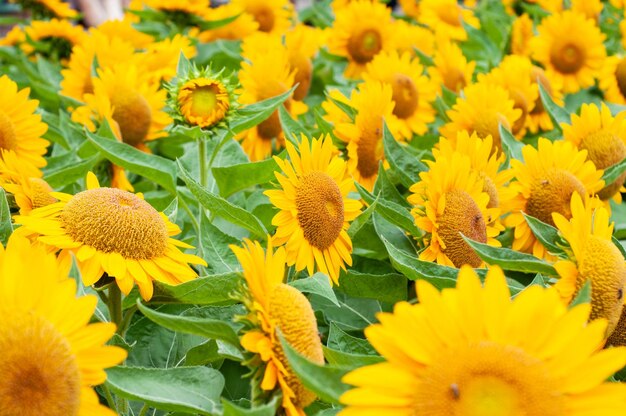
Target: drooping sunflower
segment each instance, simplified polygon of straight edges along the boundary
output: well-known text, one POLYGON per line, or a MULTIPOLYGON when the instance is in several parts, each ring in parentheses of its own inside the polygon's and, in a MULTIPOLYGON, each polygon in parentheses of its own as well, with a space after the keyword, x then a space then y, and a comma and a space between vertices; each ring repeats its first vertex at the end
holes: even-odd
POLYGON ((531 47, 533 51, 533 58, 545 66, 547 77, 563 85, 564 92, 571 93, 593 85, 600 72, 606 57, 606 52, 603 42, 605 37, 595 23, 584 15, 573 11, 565 11, 565 12, 552 15, 544 19, 538 28, 539 35, 531 40, 531 47))
POLYGON ((558 213, 567 218, 571 218, 570 202, 573 192, 583 196, 596 194, 604 185, 602 178, 603 171, 597 170, 593 162, 587 160, 587 151, 578 149, 568 141, 552 141, 540 137, 537 149, 528 144, 522 149, 523 161, 511 159, 511 167, 515 181, 509 185, 505 211, 511 214, 505 218, 505 225, 515 228, 512 246, 514 250, 531 253, 537 257, 544 258, 547 253, 545 248, 535 237, 521 212, 523 212, 553 226, 553 213, 558 213))
POLYGON ((87 287, 96 283, 105 273, 114 278, 121 291, 127 295, 136 282, 143 299, 149 300, 153 293, 153 280, 175 285, 196 278, 196 272, 186 263, 207 265, 202 259, 196 256, 182 253, 179 248, 194 248, 170 237, 181 232, 179 228, 136 194, 114 188, 101 188, 95 175, 89 173, 87 177, 87 190, 73 196, 62 193, 52 193, 60 202, 30 211, 29 216, 15 216, 15 222, 22 225, 27 231, 37 234, 40 242, 75 255, 83 282, 87 287))
POLYGON ((449 41, 442 41, 438 43, 434 57, 434 66, 427 69, 432 80, 454 92, 458 93, 472 83, 472 79, 476 64, 474 61, 468 62, 457 44, 449 41))
POLYGON ((217 28, 200 32, 197 37, 200 42, 207 43, 219 39, 229 39, 231 40, 242 39, 256 32, 259 28, 259 24, 252 15, 245 13, 242 7, 231 3, 227 3, 218 7, 209 9, 205 17, 209 21, 217 21, 233 17, 238 16, 235 20, 222 27, 217 28))
POLYGON ((2 159, 0 159, 0 187, 9 193, 13 195, 22 215, 28 214, 32 209, 42 207, 57 202, 57 199, 50 195, 52 188, 42 177, 41 171, 37 176, 30 176, 31 169, 18 159, 17 155, 12 151, 1 151, 2 155, 2 159))
POLYGON ((626 104, 626 58, 616 55, 607 58, 601 70, 601 74, 599 78, 599 85, 603 92, 606 100, 609 102, 620 104, 626 104))
POLYGON ((474 15, 472 10, 461 5, 456 0, 421 0, 419 5, 420 9, 420 13, 418 17, 419 22, 431 28, 438 39, 464 40, 467 39, 467 34, 463 26, 463 22, 477 29, 480 25, 480 21, 474 15))
POLYGON ((484 181, 478 171, 472 168, 470 158, 458 152, 454 152, 447 158, 440 154, 436 161, 428 161, 429 170, 420 174, 421 181, 411 186, 408 200, 414 207, 411 212, 415 220, 415 224, 427 233, 424 242, 428 245, 420 254, 420 259, 427 261, 435 261, 439 264, 456 267, 468 264, 474 267, 479 267, 484 263, 464 240, 461 234, 473 240, 496 246, 501 246, 495 238, 502 228, 495 221, 499 216, 499 207, 488 208, 490 198, 488 193, 484 191, 484 181))
POLYGON ((606 321, 598 320, 587 323, 591 305, 583 303, 569 310, 561 301, 556 289, 531 286, 511 301, 504 274, 497 266, 489 270, 484 286, 471 268, 465 267, 459 272, 456 289, 444 289, 441 293, 423 279, 416 282, 420 303, 415 305, 404 302, 397 303, 393 313, 379 313, 379 323, 365 329, 365 336, 386 360, 382 363, 361 367, 344 376, 343 381, 356 387, 341 396, 340 401, 348 406, 338 414, 342 416, 362 416, 375 414, 444 416, 453 415, 499 415, 585 416, 593 414, 616 416, 623 414, 626 403, 626 385, 604 381, 626 364, 626 349, 620 348, 599 351, 603 343, 606 321))
POLYGON ((114 412, 100 404, 93 387, 102 384, 106 379, 105 369, 121 363, 128 354, 121 347, 103 345, 115 334, 115 325, 111 323, 87 324, 96 309, 97 297, 90 295, 76 298, 76 280, 68 278, 68 269, 60 265, 54 254, 48 253, 43 246, 31 245, 27 239, 13 234, 5 250, 0 244, 0 346, 3 352, 0 362, 0 407, 3 415, 77 415, 114 416, 114 412))
POLYGON ((86 104, 74 110, 72 114, 72 120, 81 123, 93 131, 97 122, 102 122, 110 114, 118 126, 122 141, 144 151, 149 150, 144 143, 165 136, 163 129, 172 121, 164 111, 166 91, 157 84, 151 83, 136 65, 132 64, 121 63, 110 68, 98 69, 98 77, 92 78, 94 94, 85 94, 83 98, 86 104))
POLYGON ((510 130, 521 116, 522 110, 515 108, 515 102, 504 88, 498 85, 483 83, 476 83, 464 88, 464 96, 458 98, 452 109, 447 111, 450 121, 440 128, 440 134, 453 141, 459 131, 466 130, 471 134, 475 132, 478 136, 483 138, 490 134, 493 138, 495 147, 501 148, 501 139, 499 129, 500 124, 510 130))
MULTIPOLYGON (((594 104, 583 104, 580 111, 580 115, 571 114, 571 125, 562 123, 564 139, 573 143, 577 148, 587 150, 587 157, 599 169, 606 169, 613 165, 622 161, 626 156, 626 112, 622 112, 613 118, 608 107, 603 102, 600 108, 594 104)), ((605 186, 598 194, 602 200, 607 200, 614 196, 619 196, 619 191, 626 179, 626 172, 614 182, 605 186)))
POLYGON ((351 1, 347 6, 336 11, 336 17, 328 41, 329 52, 348 58, 348 65, 345 71, 345 76, 351 78, 360 78, 366 64, 372 60, 379 52, 393 48, 393 30, 391 10, 381 3, 368 0, 351 1))
POLYGON ((291 27, 294 14, 293 5, 287 0, 233 0, 231 3, 253 17, 258 24, 258 30, 262 32, 269 33, 276 35, 282 35, 291 27))
POLYGON ((39 169, 46 166, 46 161, 43 157, 46 153, 49 142, 41 137, 46 133, 48 126, 41 121, 41 115, 35 114, 39 101, 29 99, 30 88, 26 88, 19 91, 16 83, 4 74, 0 79, 0 158, 3 158, 2 151, 13 151, 21 163, 25 165, 28 176, 36 177, 41 176, 39 169))
POLYGON ((412 57, 410 53, 406 52, 401 55, 396 51, 379 53, 366 67, 363 77, 365 81, 379 81, 390 85, 392 89, 392 97, 394 104, 393 114, 399 119, 400 136, 408 140, 415 134, 422 135, 428 131, 428 124, 435 120, 435 110, 432 105, 437 95, 437 87, 427 76, 423 75, 424 69, 417 59, 412 57))
POLYGON ((272 222, 277 228, 274 240, 275 245, 285 244, 288 265, 294 265, 297 271, 306 269, 311 276, 315 269, 327 274, 334 284, 339 284, 340 269, 345 269, 345 264, 351 265, 352 243, 346 231, 351 221, 359 215, 362 204, 357 200, 348 198, 348 193, 354 190, 354 182, 347 170, 346 163, 336 155, 337 150, 333 145, 330 136, 310 141, 303 136, 298 150, 288 141, 287 146, 290 162, 274 157, 282 172, 275 174, 282 189, 265 191, 271 203, 281 211, 274 216, 272 222))
POLYGON ((68 3, 62 0, 10 0, 11 3, 19 3, 23 7, 32 11, 33 15, 36 17, 43 17, 65 19, 73 19, 78 17, 78 12, 71 7, 68 3))
POLYGON ((19 45, 26 54, 40 53, 43 57, 58 59, 64 64, 70 56, 73 48, 77 44, 82 43, 86 35, 82 26, 74 25, 67 20, 60 20, 56 18, 48 21, 32 21, 30 26, 25 27, 24 31, 27 37, 27 41, 19 45))
POLYGON ((286 358, 278 335, 279 331, 287 342, 297 351, 310 360, 319 364, 325 363, 316 320, 311 305, 303 294, 296 289, 284 283, 286 253, 282 246, 274 252, 270 238, 265 254, 260 244, 246 239, 243 247, 230 246, 241 264, 246 284, 245 294, 242 299, 249 313, 246 317, 248 324, 241 339, 242 346, 248 351, 257 355, 248 363, 256 368, 253 375, 263 391, 271 392, 279 389, 282 393, 282 408, 287 416, 304 416, 304 409, 316 399, 316 395, 304 387, 292 370, 286 358))
POLYGON ((520 16, 516 17, 512 24, 511 33, 511 52, 516 55, 530 56, 532 52, 530 45, 530 41, 534 35, 533 23, 529 15, 525 13, 520 16))
POLYGON ((566 303, 570 303, 586 281, 591 281, 591 304, 592 308, 590 319, 604 318, 608 323, 606 337, 610 335, 616 327, 624 305, 624 298, 623 294, 626 284, 626 264, 621 253, 612 241, 613 224, 609 222, 609 214, 607 210, 595 201, 586 198, 585 204, 580 194, 574 193, 570 204, 571 216, 570 220, 558 213, 553 213, 553 219, 561 234, 570 245, 570 258, 556 262, 554 266, 560 277, 555 286, 566 303))

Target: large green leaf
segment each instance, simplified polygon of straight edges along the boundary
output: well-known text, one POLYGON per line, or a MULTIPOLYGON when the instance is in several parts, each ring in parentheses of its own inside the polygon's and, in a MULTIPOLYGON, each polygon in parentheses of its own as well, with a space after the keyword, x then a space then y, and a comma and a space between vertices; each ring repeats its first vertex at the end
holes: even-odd
POLYGON ((372 205, 376 199, 377 202, 375 211, 387 220, 413 235, 414 236, 419 236, 423 234, 417 227, 414 222, 414 219, 407 208, 389 200, 381 198, 380 196, 376 197, 367 191, 364 187, 357 183, 355 183, 357 190, 365 202, 372 205))
POLYGON ((9 238, 13 231, 13 228, 11 220, 11 215, 6 196, 4 189, 0 188, 0 243, 5 246, 6 246, 9 238))
POLYGON ((331 322, 327 343, 327 347, 340 351, 362 355, 376 355, 376 351, 368 341, 362 338, 358 338, 351 335, 344 331, 337 325, 333 322, 331 322))
POLYGON ((386 122, 383 126, 383 141, 385 157, 404 186, 408 188, 420 180, 419 173, 428 170, 426 165, 420 161, 416 155, 409 153, 408 149, 396 141, 389 129, 386 122))
POLYGON ((222 411, 220 398, 224 385, 224 378, 219 371, 205 367, 181 367, 165 369, 118 366, 107 370, 107 378, 106 385, 118 395, 127 399, 141 401, 157 409, 169 411, 177 411, 205 415, 220 415, 222 411))
POLYGON ((271 116, 273 112, 277 110, 279 106, 283 104, 292 94, 296 87, 294 86, 288 91, 280 95, 238 109, 238 117, 233 120, 230 124, 230 128, 234 134, 238 134, 259 124, 271 116))
POLYGON ((238 261, 235 255, 228 245, 239 245, 241 241, 224 233, 218 228, 204 215, 201 215, 200 224, 199 247, 202 253, 202 257, 208 264, 207 270, 215 274, 222 273, 229 273, 240 269, 238 261))
POLYGON ((337 289, 353 297, 360 297, 381 300, 379 301, 394 303, 398 301, 407 299, 407 282, 405 277, 400 274, 392 273, 382 274, 363 273, 350 269, 346 273, 341 276, 337 289))
POLYGON ((321 296, 329 300, 333 303, 338 306, 340 305, 334 292, 330 284, 330 279, 326 274, 318 272, 313 275, 313 276, 288 283, 302 292, 321 296))
POLYGON ((374 213, 378 202, 378 198, 377 198, 371 202, 367 208, 363 211, 361 213, 356 219, 352 221, 347 231, 348 234, 351 239, 359 232, 370 219, 372 214, 374 213))
POLYGON ((366 355, 350 353, 333 349, 323 346, 324 355, 329 364, 353 369, 368 365, 376 364, 384 361, 383 357, 375 355, 366 355))
POLYGON ((603 179, 607 185, 611 184, 617 180, 626 170, 626 157, 623 160, 615 164, 604 170, 603 179))
POLYGON ((151 300, 152 303, 174 302, 178 303, 202 305, 221 304, 233 301, 232 294, 241 286, 241 278, 239 273, 231 273, 205 276, 174 286, 155 281, 155 292, 151 300))
MULTIPOLYGON (((58 188, 71 184, 86 177, 87 173, 92 170, 97 163, 102 159, 97 155, 90 158, 72 163, 66 165, 53 170, 46 170, 45 175, 46 180, 51 187, 58 188)), ((66 155, 58 157, 69 158, 72 156, 66 155)))
POLYGON ((570 124, 570 116, 568 112, 563 108, 556 104, 550 95, 543 86, 540 81, 538 82, 539 90, 541 99, 544 107, 550 116, 553 121, 556 128, 560 130, 562 129, 560 123, 570 124))
POLYGON ((224 416, 274 416, 276 415, 279 404, 278 396, 275 396, 270 402, 262 405, 251 408, 245 408, 235 404, 223 398, 222 401, 224 409, 224 416))
POLYGON ((306 129, 302 125, 299 121, 293 119, 285 107, 281 106, 278 110, 279 114, 279 120, 280 120, 283 132, 287 140, 289 140, 295 146, 297 146, 301 139, 302 135, 310 138, 310 135, 306 129))
POLYGON ((274 171, 278 170, 278 166, 272 157, 263 161, 240 164, 222 167, 214 167, 211 169, 220 191, 220 195, 226 198, 232 194, 255 185, 267 183, 275 179, 274 171))
POLYGON ((502 124, 499 124, 499 129, 501 141, 502 148, 509 160, 514 159, 522 161, 523 157, 522 151, 524 144, 517 140, 512 134, 509 129, 505 128, 502 124))
POLYGON ((557 229, 550 225, 543 222, 538 219, 524 213, 523 214, 525 219, 531 230, 535 236, 550 253, 557 255, 564 254, 565 252, 562 247, 556 243, 562 241, 557 229))

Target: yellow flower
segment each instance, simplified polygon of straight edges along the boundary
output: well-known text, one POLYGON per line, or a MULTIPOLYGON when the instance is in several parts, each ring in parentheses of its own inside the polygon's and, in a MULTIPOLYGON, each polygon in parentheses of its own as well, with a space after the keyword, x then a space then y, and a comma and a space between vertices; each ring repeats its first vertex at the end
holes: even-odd
POLYGON ((474 15, 472 10, 459 5, 456 0, 421 0, 419 5, 420 11, 418 18, 419 22, 431 28, 438 39, 453 40, 463 40, 467 39, 467 34, 462 24, 465 23, 476 28, 480 28, 480 22, 474 15))
POLYGON ((0 39, 0 46, 16 46, 26 41, 26 37, 24 32, 21 27, 16 25, 12 27, 12 29, 6 33, 4 37, 0 39))
MULTIPOLYGON (((531 133, 536 133, 539 131, 548 131, 553 130, 554 126, 549 114, 546 110, 540 96, 538 96, 533 109, 526 119, 526 124, 531 133)), ((563 106, 563 95, 561 91, 563 85, 557 84, 558 80, 548 80, 544 70, 537 66, 533 65, 530 71, 531 83, 538 88, 538 84, 542 85, 544 89, 557 105, 563 106)))
POLYGON ((320 30, 301 24, 299 24, 285 34, 285 46, 288 52, 290 64, 295 73, 294 83, 299 84, 295 91, 293 96, 294 100, 301 101, 307 96, 312 82, 313 74, 313 58, 319 50, 323 38, 320 34, 320 30))
POLYGON ((141 10, 146 7, 168 13, 176 14, 179 13, 181 14, 203 16, 205 14, 208 7, 207 2, 203 0, 188 0, 172 2, 171 0, 131 0, 129 7, 130 10, 141 10))
POLYGON ((52 17, 63 19, 73 19, 78 17, 78 13, 66 2, 62 0, 9 0, 13 3, 19 3, 26 7, 32 8, 35 15, 39 16, 52 17))
POLYGON ((529 16, 524 13, 513 21, 511 32, 511 53, 518 55, 531 56, 530 40, 534 37, 533 23, 529 16))
POLYGON ((203 31, 198 34, 198 40, 204 43, 219 39, 229 39, 231 40, 242 39, 252 34, 258 30, 259 25, 252 15, 245 13, 242 7, 231 3, 227 3, 218 7, 209 9, 206 14, 205 18, 209 21, 218 21, 239 15, 236 19, 227 25, 214 29, 203 31))
POLYGON ((304 416, 303 408, 312 403, 316 398, 315 394, 306 389, 292 371, 283 351, 278 335, 278 330, 293 348, 310 360, 319 364, 325 363, 316 320, 312 308, 305 296, 296 289, 283 283, 286 255, 283 246, 274 251, 270 239, 266 254, 258 243, 245 239, 244 248, 230 246, 243 268, 243 273, 247 286, 246 294, 243 299, 249 313, 247 319, 251 324, 241 339, 241 344, 247 351, 257 354, 257 358, 265 367, 257 367, 253 377, 260 381, 261 390, 272 391, 278 387, 282 393, 282 406, 286 416, 304 416))
POLYGON ((414 19, 418 19, 420 12, 420 6, 421 0, 400 0, 399 2, 402 9, 405 15, 410 17, 414 19))
POLYGON ((577 149, 572 143, 565 141, 552 141, 540 137, 537 149, 528 144, 522 149, 523 161, 511 159, 511 167, 516 181, 511 183, 507 192, 511 192, 506 198, 505 211, 511 213, 505 220, 505 225, 515 228, 512 249, 531 253, 537 257, 544 258, 547 253, 544 247, 535 237, 523 216, 523 212, 553 226, 553 213, 558 213, 567 218, 571 218, 570 203, 573 193, 592 196, 605 186, 602 178, 603 171, 597 170, 592 162, 587 160, 587 151, 577 149))
POLYGON ((44 247, 30 244, 27 239, 12 235, 5 250, 0 244, 0 346, 2 353, 0 360, 0 407, 3 415, 75 415, 114 416, 114 412, 100 404, 93 387, 106 381, 105 369, 121 363, 126 357, 126 351, 118 347, 103 345, 115 334, 115 325, 111 323, 88 323, 96 308, 97 297, 90 295, 76 298, 76 281, 67 278, 68 269, 61 266, 53 254, 47 253, 44 247))
POLYGON ((342 381, 357 387, 341 395, 340 401, 348 407, 338 414, 344 416, 361 416, 377 414, 446 416, 453 415, 499 416, 528 415, 556 416, 621 415, 626 405, 626 385, 604 381, 626 364, 626 349, 620 348, 601 350, 606 324, 602 319, 587 324, 590 306, 585 303, 569 309, 562 303, 555 289, 531 286, 512 300, 502 271, 496 267, 490 270, 483 286, 475 272, 467 266, 460 270, 456 289, 445 289, 440 293, 424 280, 417 281, 417 291, 420 303, 414 306, 406 302, 397 303, 393 313, 379 313, 379 323, 366 328, 365 335, 386 360, 381 363, 363 367, 345 375, 342 381))
MULTIPOLYGON (((615 117, 612 116, 608 107, 603 102, 601 109, 594 104, 583 104, 580 111, 580 115, 571 114, 571 125, 562 123, 564 139, 573 143, 577 148, 587 150, 589 159, 599 169, 606 169, 617 163, 621 162, 626 156, 626 112, 622 112, 615 117)), ((604 200, 619 195, 619 191, 626 179, 626 172, 613 182, 598 192, 598 196, 604 200)))
POLYGON ((381 3, 368 0, 351 1, 347 6, 336 11, 336 17, 328 41, 329 52, 348 59, 348 65, 345 71, 345 76, 351 78, 360 78, 366 64, 372 60, 379 52, 393 48, 393 30, 391 10, 381 3))
POLYGON ((609 102, 620 104, 626 104, 626 58, 615 55, 607 58, 601 70, 601 74, 599 77, 599 85, 604 93, 605 99, 609 102))
POLYGON ((247 14, 251 15, 258 24, 258 31, 269 33, 276 35, 283 35, 291 26, 294 13, 292 4, 287 0, 234 0, 230 3, 242 10, 247 14))
POLYGON ((443 41, 438 43, 434 57, 434 66, 428 69, 431 79, 438 84, 442 85, 454 92, 458 93, 471 83, 476 64, 472 61, 468 62, 457 44, 449 41, 443 41))
POLYGON ((597 201, 586 199, 585 204, 579 194, 573 193, 570 206, 571 216, 569 220, 559 213, 553 213, 553 219, 561 234, 571 247, 571 255, 569 259, 556 262, 554 266, 561 278, 555 285, 565 302, 570 302, 586 281, 591 281, 591 320, 601 318, 606 319, 608 323, 606 336, 610 335, 617 325, 624 303, 623 291, 626 284, 626 264, 621 253, 612 241, 613 225, 609 223, 609 214, 605 208, 599 205, 597 201))
POLYGON ((395 49, 400 53, 409 52, 412 56, 416 55, 415 49, 417 49, 423 54, 427 56, 432 56, 435 51, 435 35, 427 28, 413 24, 403 20, 398 20, 393 22, 394 37, 393 35, 395 49))
MULTIPOLYGON (((43 157, 46 153, 49 142, 41 137, 49 127, 41 121, 41 116, 35 113, 39 103, 37 100, 28 100, 30 89, 26 88, 19 91, 16 83, 4 74, 0 79, 0 151, 14 151, 20 163, 24 163, 28 176, 41 176, 39 168, 46 166, 46 161, 43 157)), ((1 153, 0 158, 4 158, 1 153)))
POLYGON ((601 0, 571 0, 571 10, 585 15, 588 19, 592 19, 593 21, 598 22, 603 8, 603 4, 601 0))
POLYGON ((482 138, 491 135, 497 148, 501 148, 501 140, 499 129, 500 123, 509 130, 521 116, 522 111, 515 108, 515 102, 504 88, 497 85, 482 83, 475 83, 464 89, 464 96, 458 98, 452 109, 447 111, 450 121, 440 128, 440 133, 453 141, 458 131, 467 130, 470 134, 475 133, 482 138))
POLYGON ((28 216, 15 216, 15 222, 22 225, 27 231, 38 234, 38 241, 75 255, 83 282, 87 286, 93 285, 106 273, 115 279, 122 292, 128 294, 136 282, 143 299, 149 300, 153 293, 153 280, 173 285, 194 279, 197 273, 186 263, 207 265, 204 261, 196 256, 182 253, 178 247, 189 248, 193 247, 169 237, 180 233, 180 229, 140 197, 132 193, 113 188, 101 188, 94 174, 87 175, 87 190, 73 196, 61 193, 52 193, 60 202, 33 210, 28 216))
POLYGON ((110 39, 118 38, 131 44, 134 48, 141 49, 149 47, 154 41, 153 37, 136 29, 132 25, 133 23, 137 23, 138 17, 130 14, 126 14, 123 20, 108 20, 99 25, 96 29, 90 29, 91 34, 96 31, 104 35, 110 39))
POLYGON ((544 19, 538 29, 539 35, 530 41, 533 52, 533 58, 545 66, 548 79, 553 80, 563 85, 564 92, 571 93, 576 92, 582 88, 586 88, 594 84, 595 78, 599 76, 601 68, 605 61, 606 53, 603 43, 605 37, 593 21, 581 14, 573 11, 566 11, 562 13, 551 15, 544 19))
POLYGON ((496 246, 500 245, 494 237, 498 235, 501 228, 495 220, 499 217, 499 208, 488 208, 490 198, 488 193, 484 191, 484 180, 477 170, 472 168, 470 157, 458 152, 454 152, 448 155, 439 154, 435 162, 428 161, 429 170, 420 174, 421 181, 411 186, 408 200, 414 207, 411 212, 418 227, 428 233, 424 240, 427 246, 420 254, 420 259, 427 261, 435 261, 439 264, 456 267, 468 264, 474 267, 479 267, 484 263, 464 240, 460 233, 473 240, 496 246))
POLYGON ((176 74, 177 66, 181 53, 188 59, 190 59, 196 56, 197 51, 190 38, 176 33, 175 37, 164 39, 163 41, 151 43, 146 49, 144 53, 135 54, 135 64, 146 73, 146 78, 149 82, 158 84, 161 80, 170 81, 176 74))
POLYGON ((392 99, 394 103, 393 113, 399 120, 400 135, 406 139, 410 139, 414 134, 423 135, 428 131, 428 124, 435 120, 435 111, 432 104, 437 95, 437 86, 429 80, 429 78, 422 74, 424 71, 422 66, 408 51, 401 55, 396 51, 379 53, 367 66, 363 75, 364 81, 379 81, 390 85, 392 89, 392 99))
POLYGON ((225 117, 230 105, 228 90, 219 80, 207 78, 194 78, 184 83, 178 92, 177 99, 180 110, 186 122, 191 125, 197 125, 200 127, 210 127, 221 121, 225 117))
POLYGON ((32 21, 30 26, 23 28, 27 38, 36 43, 44 43, 49 46, 44 49, 39 48, 36 44, 25 42, 20 45, 23 51, 27 54, 33 54, 38 53, 44 56, 59 59, 63 62, 68 59, 74 46, 82 42, 86 36, 84 30, 81 26, 72 24, 67 20, 60 20, 56 18, 48 21, 32 21))
POLYGON ((274 240, 275 245, 285 244, 288 265, 294 265, 297 271, 306 269, 311 276, 316 268, 329 276, 334 284, 339 284, 340 269, 346 270, 345 264, 352 265, 352 243, 346 231, 351 221, 360 214, 361 204, 358 200, 348 199, 348 193, 354 190, 354 183, 347 171, 345 162, 336 155, 337 150, 333 145, 330 137, 315 139, 311 142, 304 136, 297 151, 291 143, 287 143, 287 148, 291 161, 287 162, 279 158, 274 158, 283 173, 275 173, 282 189, 265 191, 271 203, 281 211, 274 216, 272 222, 277 228, 274 240))

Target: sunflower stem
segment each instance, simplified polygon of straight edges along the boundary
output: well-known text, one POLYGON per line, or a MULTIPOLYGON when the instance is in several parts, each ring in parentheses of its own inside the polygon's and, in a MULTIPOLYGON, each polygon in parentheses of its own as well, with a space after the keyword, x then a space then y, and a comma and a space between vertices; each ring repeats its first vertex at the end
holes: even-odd
POLYGON ((124 337, 127 330, 130 325, 131 320, 133 316, 137 310, 138 309, 136 305, 133 305, 133 306, 127 309, 124 314, 119 328, 118 329, 118 334, 123 337, 124 337))
POLYGON ((117 412, 117 409, 115 401, 107 385, 103 384, 101 387, 108 405, 110 409, 116 412, 117 412))
POLYGON ((191 222, 198 234, 200 233, 200 226, 198 220, 194 215, 189 206, 182 196, 182 194, 179 198, 179 202, 182 207, 187 213, 189 217, 191 222))
POLYGON ((147 415, 147 413, 149 409, 149 406, 146 402, 142 408, 139 414, 139 416, 143 416, 147 415))
POLYGON ((123 316, 122 307, 122 297, 121 292, 119 288, 115 282, 109 286, 108 293, 108 299, 107 306, 109 310, 109 314, 112 322, 116 324, 118 334, 122 335, 121 331, 122 329, 123 316))
POLYGON ((206 138, 201 136, 198 140, 199 167, 200 173, 200 184, 204 187, 206 187, 208 183, 208 169, 206 149, 206 138))

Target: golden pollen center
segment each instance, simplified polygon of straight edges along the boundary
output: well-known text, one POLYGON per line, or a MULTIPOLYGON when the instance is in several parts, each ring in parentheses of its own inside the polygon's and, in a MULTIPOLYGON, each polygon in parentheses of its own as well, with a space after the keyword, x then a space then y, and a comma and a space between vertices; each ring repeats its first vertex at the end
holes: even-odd
POLYGON ((443 77, 443 82, 446 87, 452 91, 457 93, 463 89, 467 85, 467 81, 463 72, 460 69, 454 68, 446 72, 443 77))
POLYGON ((468 263, 473 267, 479 267, 482 261, 469 245, 462 238, 461 233, 471 239, 483 243, 487 243, 486 225, 485 220, 478 206, 471 196, 467 192, 460 190, 453 190, 445 194, 445 208, 443 214, 438 220, 439 225, 438 230, 439 236, 444 243, 446 247, 442 250, 457 268, 468 263))
POLYGON ((341 192, 335 180, 325 173, 316 171, 308 173, 301 178, 296 195, 296 205, 298 212, 297 217, 299 224, 303 231, 304 237, 311 245, 321 250, 327 249, 335 242, 343 228, 344 220, 344 206, 341 192))
POLYGON ((0 331, 0 375, 0 414, 10 416, 77 416, 79 411, 81 390, 79 369, 68 342, 51 323, 32 313, 27 312, 12 317, 4 322, 3 327, 0 331))
POLYGON ((272 9, 268 7, 263 6, 253 11, 254 19, 258 22, 259 26, 259 30, 263 32, 271 32, 274 27, 275 23, 275 17, 274 13, 272 9))
POLYGON ((357 169, 360 175, 364 178, 369 178, 374 176, 377 174, 379 167, 379 161, 384 157, 384 150, 382 140, 382 132, 380 128, 376 128, 374 129, 368 129, 363 132, 357 145, 357 169))
POLYGON ((74 196, 65 206, 60 216, 61 223, 68 234, 73 240, 93 247, 102 252, 108 253, 115 252, 121 254, 124 258, 137 259, 150 259, 164 255, 168 246, 168 233, 166 223, 152 206, 132 193, 112 188, 99 188, 81 192, 74 196))
POLYGON ((531 189, 530 196, 527 201, 525 211, 530 215, 550 225, 555 226, 554 222, 552 218, 552 213, 559 213, 568 219, 571 218, 571 214, 570 203, 572 194, 577 191, 582 198, 586 193, 583 184, 573 175, 565 170, 553 168, 545 172, 543 176, 536 180, 531 189))
POLYGON ((9 150, 14 150, 17 146, 17 139, 12 121, 4 112, 0 111, 0 149, 9 150))
POLYGON ((114 95, 111 101, 114 109, 112 117, 118 123, 123 141, 129 145, 136 146, 142 143, 147 137, 152 121, 152 112, 148 103, 144 97, 138 93, 133 91, 119 92, 114 95))
POLYGON ((581 50, 578 45, 569 43, 564 45, 559 45, 557 44, 553 46, 550 52, 550 60, 553 66, 560 72, 566 74, 571 74, 575 73, 580 69, 581 69, 585 61, 585 55, 584 50, 581 50))
POLYGON ((361 64, 371 61, 376 54, 382 49, 382 39, 378 30, 371 28, 373 29, 367 29, 358 33, 354 34, 349 38, 347 46, 348 51, 353 60, 361 64))
POLYGON ((49 205, 56 202, 58 200, 49 194, 53 190, 46 181, 40 178, 29 178, 28 180, 30 184, 32 192, 30 196, 32 202, 33 208, 38 208, 49 205))
POLYGON ((615 75, 618 87, 620 92, 622 96, 626 97, 626 58, 621 59, 616 68, 615 75))
POLYGON ((591 299, 592 311, 589 319, 603 318, 608 320, 607 335, 611 334, 616 327, 623 309, 623 291, 626 284, 626 266, 622 254, 612 242, 591 235, 585 244, 582 257, 578 262, 579 275, 577 282, 577 289, 580 289, 586 280, 591 280, 592 294, 591 299))
POLYGON ((198 116, 209 116, 214 112, 218 101, 216 88, 213 86, 203 86, 195 89, 192 95, 191 114, 198 116))
MULTIPOLYGON (((588 159, 592 161, 598 169, 605 169, 623 160, 626 156, 626 147, 621 139, 612 132, 604 130, 600 130, 584 137, 580 143, 580 147, 588 151, 588 159)), ((626 178, 626 173, 624 173, 613 183, 609 184, 598 193, 601 199, 606 200, 612 197, 620 188, 626 178)))
MULTIPOLYGON (((269 309, 269 315, 288 343, 298 352, 310 360, 320 364, 324 364, 324 358, 315 316, 310 304, 304 295, 296 289, 285 284, 280 284, 274 288, 270 298, 269 309)), ((276 344, 273 351, 287 370, 286 381, 295 394, 295 404, 303 409, 316 399, 315 394, 306 389, 292 371, 280 344, 276 344)))
POLYGON ((407 118, 413 115, 418 106, 418 101, 419 95, 416 87, 412 80, 409 76, 402 74, 395 74, 392 81, 393 95, 392 97, 395 104, 393 114, 400 118, 407 118))

